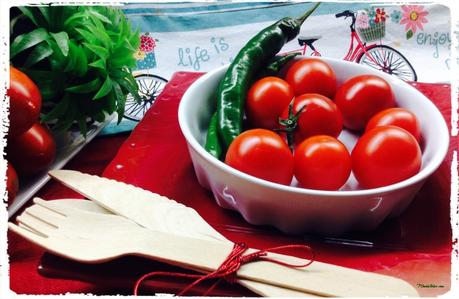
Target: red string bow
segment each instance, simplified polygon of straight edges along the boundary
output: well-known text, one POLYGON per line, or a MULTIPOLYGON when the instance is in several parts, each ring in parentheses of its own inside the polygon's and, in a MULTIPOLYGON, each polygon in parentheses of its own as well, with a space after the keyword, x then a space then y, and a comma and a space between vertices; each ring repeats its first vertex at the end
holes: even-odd
POLYGON ((176 295, 181 296, 203 281, 210 279, 219 279, 202 295, 205 296, 211 292, 222 279, 226 280, 230 283, 237 283, 237 272, 242 265, 258 260, 262 260, 293 268, 300 268, 309 266, 314 260, 314 252, 309 246, 303 245, 287 245, 269 248, 260 250, 244 255, 248 248, 245 243, 235 243, 232 250, 228 256, 219 267, 218 269, 210 273, 204 274, 189 274, 177 272, 168 272, 156 271, 145 274, 136 281, 134 289, 134 295, 138 295, 138 290, 142 282, 146 279, 155 276, 169 276, 195 279, 195 280, 176 295), (292 248, 303 249, 308 251, 311 256, 307 263, 300 265, 296 265, 284 262, 274 259, 266 257, 268 252, 272 252, 287 249, 294 249, 292 248))

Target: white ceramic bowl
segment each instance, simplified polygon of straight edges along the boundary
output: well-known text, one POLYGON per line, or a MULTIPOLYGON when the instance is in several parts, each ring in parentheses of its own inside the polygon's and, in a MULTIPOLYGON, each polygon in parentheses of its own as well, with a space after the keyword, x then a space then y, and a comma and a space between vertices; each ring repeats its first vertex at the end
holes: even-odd
MULTIPOLYGON (((431 101, 414 88, 395 77, 358 64, 340 60, 323 58, 335 71, 339 85, 345 80, 357 75, 366 74, 374 74, 382 77, 389 82, 395 95, 398 106, 406 108, 415 113, 420 122, 424 142, 421 171, 413 177, 395 184, 379 188, 362 190, 352 176, 340 191, 325 191, 306 189, 294 186, 287 186, 266 181, 241 172, 229 166, 210 155, 203 147, 210 117, 215 108, 215 92, 219 83, 228 66, 224 66, 206 74, 193 83, 183 96, 179 109, 179 123, 188 145, 189 151, 199 183, 204 187, 211 190, 217 203, 222 207, 237 210, 250 223, 258 225, 271 225, 287 233, 299 233, 308 232, 335 235, 352 230, 373 230, 386 218, 400 215, 410 203, 429 175, 437 169, 447 153, 449 138, 448 128, 441 114, 431 101)), ((357 140, 356 136, 345 130, 339 137, 350 151, 357 140)))

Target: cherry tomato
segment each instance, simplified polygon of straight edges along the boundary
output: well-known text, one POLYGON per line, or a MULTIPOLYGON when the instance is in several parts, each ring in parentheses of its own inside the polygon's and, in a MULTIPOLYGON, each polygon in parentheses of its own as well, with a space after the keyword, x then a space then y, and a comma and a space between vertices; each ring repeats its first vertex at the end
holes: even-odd
POLYGON ((290 184, 293 177, 293 156, 287 145, 280 136, 273 132, 265 129, 251 129, 240 134, 231 144, 228 149, 226 156, 225 163, 236 169, 253 176, 273 182, 288 185, 290 184))
POLYGON ((6 185, 8 197, 8 204, 11 204, 15 198, 17 193, 19 189, 19 182, 17 174, 14 168, 11 163, 7 163, 6 181, 6 185))
POLYGON ((29 130, 22 134, 8 140, 7 149, 7 155, 8 159, 16 168, 19 175, 33 175, 47 168, 54 161, 56 150, 56 146, 53 138, 48 129, 44 127, 39 123, 37 121, 29 130))
POLYGON ((389 108, 378 113, 371 118, 368 123, 365 131, 369 131, 375 127, 390 125, 396 126, 404 129, 413 135, 419 144, 421 140, 421 131, 420 124, 416 116, 410 111, 406 109, 402 108, 389 108))
POLYGON ((377 76, 371 75, 360 75, 352 78, 344 82, 342 86, 337 91, 335 97, 335 102, 342 113, 344 122, 344 126, 352 130, 364 130, 365 127, 370 118, 378 112, 395 106, 394 96, 390 85, 383 79, 377 76))
POLYGON ((305 139, 314 135, 329 135, 336 138, 341 132, 343 125, 343 121, 341 113, 334 102, 326 97, 319 94, 304 94, 294 98, 292 114, 289 118, 289 106, 286 107, 281 116, 282 123, 287 119, 295 121, 295 115, 298 115, 296 126, 294 130, 294 141, 298 144, 305 139))
POLYGON ((292 89, 288 83, 282 79, 275 77, 266 77, 259 80, 253 84, 249 90, 246 103, 246 111, 249 122, 255 127, 270 129, 278 128, 278 119, 283 110, 291 101, 295 97, 292 89))
POLYGON ((353 171, 356 178, 363 187, 370 188, 375 188, 385 186, 399 182, 409 178, 418 173, 421 168, 422 154, 418 143, 414 137, 408 132, 401 128, 393 126, 381 126, 372 129, 365 133, 357 142, 351 154, 353 171))
POLYGON ((9 118, 10 122, 8 135, 12 136, 16 136, 25 132, 38 120, 40 113, 42 101, 40 91, 33 81, 25 74, 14 67, 10 66, 10 87, 7 92, 10 97, 10 111, 9 118))
POLYGON ((337 86, 336 76, 332 68, 327 63, 320 59, 316 58, 307 58, 305 59, 299 60, 290 66, 286 74, 285 79, 292 87, 296 96, 306 93, 318 93, 332 99, 335 94, 337 86))
POLYGON ((316 135, 305 140, 296 148, 294 156, 294 173, 296 178, 303 187, 311 189, 328 190, 337 190, 347 182, 351 172, 351 158, 349 152, 343 144, 335 138, 327 135, 316 135))

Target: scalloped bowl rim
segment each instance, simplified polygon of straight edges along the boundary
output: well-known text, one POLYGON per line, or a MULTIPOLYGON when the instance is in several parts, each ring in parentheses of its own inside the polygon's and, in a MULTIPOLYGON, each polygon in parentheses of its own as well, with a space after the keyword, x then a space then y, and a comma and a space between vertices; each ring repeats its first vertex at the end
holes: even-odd
MULTIPOLYGON (((178 113, 179 124, 188 144, 203 158, 227 172, 235 176, 238 176, 252 183, 266 187, 289 192, 294 192, 299 194, 338 197, 350 197, 376 195, 393 191, 415 184, 425 179, 435 171, 443 161, 447 153, 449 145, 449 131, 443 117, 435 105, 418 90, 405 82, 393 76, 381 72, 380 76, 387 80, 391 85, 403 83, 404 87, 412 89, 419 94, 430 108, 443 119, 441 123, 442 127, 438 131, 447 132, 447 141, 442 143, 433 158, 420 172, 413 176, 397 183, 381 187, 369 189, 355 190, 345 190, 331 191, 310 189, 276 183, 261 179, 245 173, 233 168, 216 158, 206 151, 193 135, 186 121, 185 111, 187 103, 183 100, 200 85, 215 74, 228 67, 228 63, 205 74, 196 80, 185 92, 180 103, 178 113)), ((320 58, 326 61, 332 61, 336 63, 348 63, 355 64, 355 63, 333 58, 320 58)))

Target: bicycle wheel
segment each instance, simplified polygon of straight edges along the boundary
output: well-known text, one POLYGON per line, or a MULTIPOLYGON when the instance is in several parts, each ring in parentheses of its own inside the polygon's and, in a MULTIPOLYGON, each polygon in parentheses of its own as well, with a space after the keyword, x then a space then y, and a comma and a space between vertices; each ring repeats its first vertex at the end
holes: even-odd
POLYGON ((158 96, 162 91, 165 85, 169 81, 164 78, 156 75, 148 74, 140 74, 135 76, 139 89, 139 95, 141 99, 141 103, 137 102, 133 95, 128 94, 126 100, 124 116, 127 119, 134 121, 140 121, 146 112, 151 106, 158 96))
POLYGON ((383 45, 377 45, 369 48, 358 57, 357 62, 358 63, 366 65, 389 74, 394 75, 405 81, 417 81, 417 77, 416 73, 414 69, 410 63, 400 52, 393 48, 389 46, 383 45))

